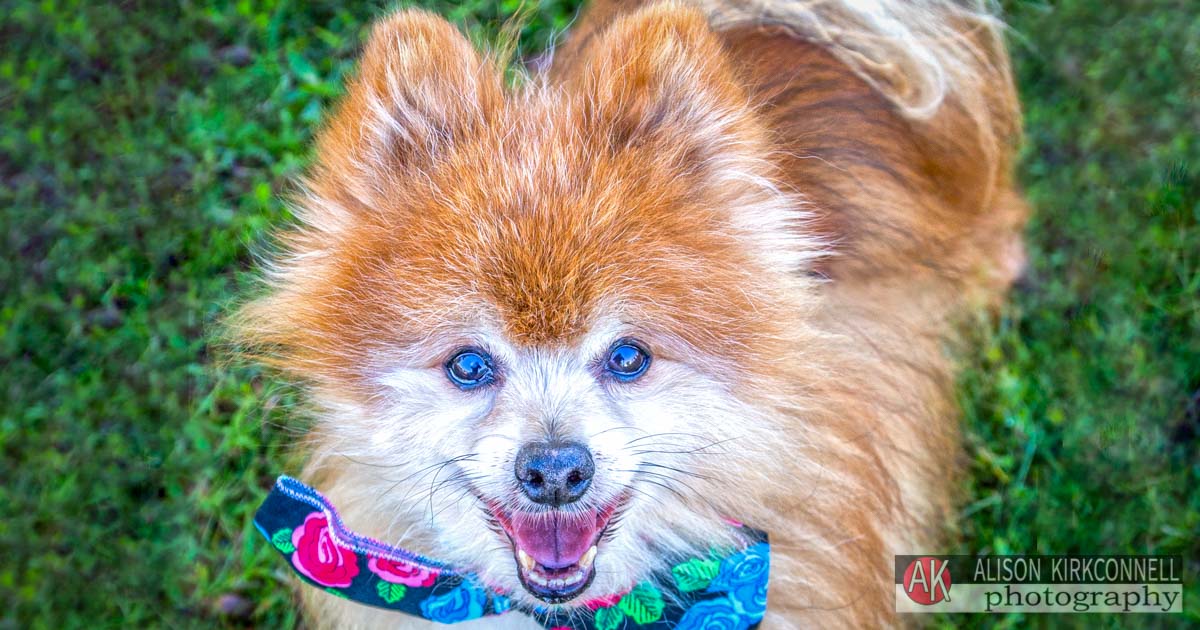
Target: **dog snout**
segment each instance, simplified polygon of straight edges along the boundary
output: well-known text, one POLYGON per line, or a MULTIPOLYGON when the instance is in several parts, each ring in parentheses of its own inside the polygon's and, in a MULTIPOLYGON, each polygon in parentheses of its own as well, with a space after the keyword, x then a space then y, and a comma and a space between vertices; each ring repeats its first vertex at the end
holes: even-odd
POLYGON ((521 447, 516 455, 515 472, 519 485, 526 496, 536 503, 558 507, 578 501, 586 492, 594 475, 594 464, 590 451, 581 444, 573 442, 530 442, 521 447))

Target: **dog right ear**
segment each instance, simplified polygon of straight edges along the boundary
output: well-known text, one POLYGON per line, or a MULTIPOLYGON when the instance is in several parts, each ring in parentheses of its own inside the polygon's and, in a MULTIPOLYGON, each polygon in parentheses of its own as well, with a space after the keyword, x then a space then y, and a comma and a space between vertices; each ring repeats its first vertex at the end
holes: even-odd
POLYGON ((481 55, 455 27, 436 15, 416 10, 405 10, 379 21, 373 28, 363 52, 357 75, 348 85, 346 95, 317 140, 316 163, 307 182, 312 193, 347 208, 374 208, 406 174, 421 170, 458 139, 480 127, 501 108, 503 101, 502 75, 493 62, 481 55))

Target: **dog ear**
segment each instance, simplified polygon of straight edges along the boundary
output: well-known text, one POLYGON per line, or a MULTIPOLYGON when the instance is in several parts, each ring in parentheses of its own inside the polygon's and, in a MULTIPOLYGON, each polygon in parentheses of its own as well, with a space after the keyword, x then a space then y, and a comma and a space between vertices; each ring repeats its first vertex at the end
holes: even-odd
POLYGON ((457 139, 480 127, 503 105, 502 77, 492 61, 484 58, 454 26, 436 15, 416 10, 400 11, 376 23, 365 46, 356 77, 348 83, 346 96, 317 140, 317 163, 310 174, 309 186, 316 195, 344 206, 372 206, 402 177, 424 168, 457 139))
POLYGON ((670 179, 685 183, 694 192, 703 193, 704 202, 696 207, 702 218, 722 207, 727 226, 744 241, 760 260, 776 269, 788 271, 805 268, 824 247, 800 227, 809 217, 799 197, 780 190, 773 140, 728 60, 724 45, 700 10, 679 4, 663 2, 617 19, 606 30, 585 45, 564 79, 577 96, 584 127, 590 137, 602 139, 613 153, 627 152, 647 169, 666 167, 670 179))
POLYGON ((745 141, 744 133, 754 133, 748 99, 729 66, 721 43, 712 31, 705 16, 695 8, 663 2, 618 19, 588 47, 574 80, 585 99, 587 123, 606 132, 616 148, 662 141, 678 148, 681 142, 689 150, 700 152, 692 158, 704 158, 720 151, 722 143, 745 141))

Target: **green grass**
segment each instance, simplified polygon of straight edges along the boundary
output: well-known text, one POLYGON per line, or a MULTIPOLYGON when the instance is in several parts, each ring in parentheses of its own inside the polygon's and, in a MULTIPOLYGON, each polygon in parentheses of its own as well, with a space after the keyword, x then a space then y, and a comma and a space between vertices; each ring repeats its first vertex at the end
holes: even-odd
MULTIPOLYGON (((0 628, 291 626, 287 574, 250 525, 252 512, 273 475, 296 468, 284 451, 294 429, 291 393, 251 370, 222 367, 210 345, 216 320, 250 280, 251 251, 286 214, 278 199, 306 161, 310 134, 349 69, 366 25, 385 8, 379 3, 323 2, 121 3, 0 1, 0 261, 0 628)), ((1187 619, 1200 620, 1200 308, 1200 12, 1189 2, 1007 2, 1029 133, 1020 175, 1037 213, 1029 231, 1031 274, 999 318, 980 325, 978 354, 969 358, 960 389, 972 465, 958 551, 1176 553, 1188 558, 1187 619)), ((944 625, 1183 625, 1181 617, 946 618, 944 625)), ((425 3, 488 40, 519 3, 425 3)), ((537 5, 520 37, 525 51, 536 51, 569 22, 576 2, 537 5)))

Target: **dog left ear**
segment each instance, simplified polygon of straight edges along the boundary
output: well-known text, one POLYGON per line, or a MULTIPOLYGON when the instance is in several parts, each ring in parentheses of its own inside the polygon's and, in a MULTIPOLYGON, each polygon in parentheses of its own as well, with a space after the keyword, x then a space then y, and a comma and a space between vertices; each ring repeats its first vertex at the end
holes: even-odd
POLYGON ((747 96, 730 69, 721 43, 711 29, 705 16, 697 9, 669 3, 655 5, 616 20, 595 42, 589 45, 574 82, 584 99, 585 122, 592 129, 606 132, 614 149, 659 142, 678 148, 685 146, 692 158, 703 159, 720 152, 726 144, 746 142, 745 134, 757 135, 747 96))
POLYGON ((754 257, 774 269, 788 272, 805 268, 810 260, 820 256, 823 246, 813 237, 806 237, 801 225, 806 217, 798 197, 779 191, 777 165, 770 160, 774 144, 728 60, 723 44, 699 9, 663 2, 618 19, 581 51, 565 81, 578 97, 581 125, 592 138, 600 138, 612 152, 637 151, 636 160, 648 169, 655 165, 665 166, 673 177, 704 195, 698 220, 711 216, 712 209, 724 209, 724 227, 744 241, 754 257))

